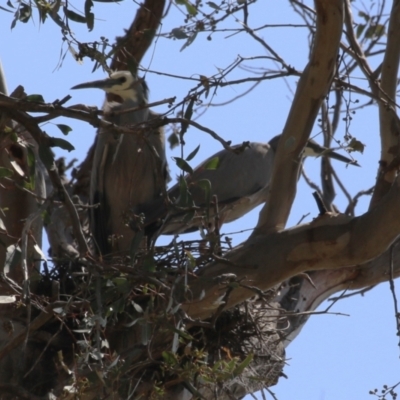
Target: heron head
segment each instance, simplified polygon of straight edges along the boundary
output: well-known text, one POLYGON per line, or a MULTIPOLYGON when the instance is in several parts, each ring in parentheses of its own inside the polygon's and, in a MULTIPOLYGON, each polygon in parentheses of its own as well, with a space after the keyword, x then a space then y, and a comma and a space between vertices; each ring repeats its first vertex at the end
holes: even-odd
POLYGON ((79 84, 71 88, 72 89, 98 88, 104 90, 105 92, 114 94, 120 97, 124 100, 130 100, 139 104, 147 101, 148 97, 148 89, 144 79, 134 77, 130 71, 116 71, 111 74, 110 77, 103 80, 100 80, 79 84))
MULTIPOLYGON (((333 150, 320 145, 310 138, 307 142, 302 155, 304 157, 318 157, 324 155, 328 157, 351 165, 360 166, 356 160, 347 157, 335 152, 333 150)), ((276 152, 282 133, 273 138, 268 142, 274 152, 276 152)), ((292 146, 295 142, 292 136, 284 145, 292 146)))

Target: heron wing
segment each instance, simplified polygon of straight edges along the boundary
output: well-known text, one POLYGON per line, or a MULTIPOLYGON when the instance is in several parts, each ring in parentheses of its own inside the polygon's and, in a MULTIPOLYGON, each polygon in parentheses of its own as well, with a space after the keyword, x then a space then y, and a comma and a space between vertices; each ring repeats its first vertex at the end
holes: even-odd
POLYGON ((93 207, 90 211, 92 232, 97 246, 103 254, 107 254, 112 250, 108 239, 112 232, 108 223, 110 214, 110 208, 105 191, 105 167, 110 150, 110 146, 103 133, 99 133, 96 138, 95 150, 92 167, 90 189, 90 202, 93 207))
MULTIPOLYGON (((206 194, 204 188, 197 183, 202 180, 208 180, 211 185, 211 196, 217 196, 220 213, 226 223, 235 220, 248 212, 258 205, 265 201, 272 170, 274 154, 269 144, 252 142, 244 150, 237 153, 233 151, 223 150, 212 156, 198 166, 191 175, 185 177, 193 200, 196 206, 206 207, 206 194), (211 160, 218 158, 218 165, 216 169, 209 169, 208 166, 211 160)), ((198 218, 188 222, 184 221, 186 214, 180 211, 168 216, 162 229, 163 234, 187 233, 197 230, 200 222, 198 218)), ((167 215, 166 207, 159 201, 146 215, 150 223, 167 215)), ((169 196, 173 201, 179 199, 180 193, 180 187, 177 183, 168 192, 169 196)), ((233 150, 238 150, 240 146, 235 146, 233 150)))
MULTIPOLYGON (((219 204, 228 204, 255 193, 264 187, 269 183, 272 165, 273 165, 273 153, 267 143, 252 143, 242 151, 238 153, 231 151, 223 150, 210 157, 196 168, 192 175, 186 177, 191 194, 196 205, 201 206, 205 206, 205 192, 203 188, 196 183, 205 179, 210 181, 211 185, 211 194, 217 196, 219 204), (209 161, 216 158, 218 159, 218 165, 216 169, 208 169, 209 161)), ((179 195, 179 185, 176 185, 169 190, 169 194, 171 198, 177 198, 179 195)), ((234 150, 240 147, 235 145, 234 150)))

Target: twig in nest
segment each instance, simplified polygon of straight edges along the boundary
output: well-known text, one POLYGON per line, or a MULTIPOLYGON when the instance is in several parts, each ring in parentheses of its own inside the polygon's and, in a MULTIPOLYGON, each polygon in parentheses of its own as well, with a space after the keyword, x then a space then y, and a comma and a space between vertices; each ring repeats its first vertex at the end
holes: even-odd
POLYGON ((319 192, 315 191, 314 193, 313 191, 313 196, 317 204, 319 211, 319 215, 321 216, 327 213, 328 211, 319 192))

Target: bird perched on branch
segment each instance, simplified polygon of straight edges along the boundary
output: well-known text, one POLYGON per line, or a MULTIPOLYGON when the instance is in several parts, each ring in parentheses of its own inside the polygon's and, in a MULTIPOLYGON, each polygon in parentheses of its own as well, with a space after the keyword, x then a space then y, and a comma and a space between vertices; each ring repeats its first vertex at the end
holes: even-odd
MULTIPOLYGON (((201 226, 206 226, 206 216, 208 211, 208 222, 211 223, 215 214, 215 206, 207 204, 213 197, 217 199, 219 219, 219 224, 231 222, 241 217, 266 201, 270 184, 276 152, 281 135, 277 135, 267 143, 251 142, 240 151, 243 145, 233 146, 233 151, 223 150, 213 155, 203 162, 181 181, 168 190, 168 197, 180 207, 173 207, 167 212, 166 207, 162 208, 162 200, 157 200, 155 204, 149 205, 151 209, 146 211, 148 223, 154 230, 158 223, 160 234, 170 234, 187 233, 195 231, 201 226), (195 212, 194 206, 199 207, 195 212), (186 207, 186 211, 181 210, 186 207)), ((350 164, 358 166, 357 162, 320 145, 313 140, 309 140, 305 148, 303 156, 318 156, 325 155, 331 158, 350 164)))
POLYGON ((109 78, 76 85, 71 89, 99 88, 108 93, 118 96, 119 101, 113 102, 105 101, 103 108, 105 120, 119 127, 130 128, 131 133, 120 133, 112 125, 100 128, 96 139, 90 184, 90 202, 94 206, 91 212, 90 220, 91 230, 97 246, 101 253, 105 255, 114 252, 124 253, 129 252, 136 232, 129 227, 139 207, 158 199, 165 188, 167 176, 167 168, 163 130, 149 127, 148 122, 158 116, 148 109, 148 89, 144 80, 133 76, 130 71, 119 71, 111 74, 109 78))

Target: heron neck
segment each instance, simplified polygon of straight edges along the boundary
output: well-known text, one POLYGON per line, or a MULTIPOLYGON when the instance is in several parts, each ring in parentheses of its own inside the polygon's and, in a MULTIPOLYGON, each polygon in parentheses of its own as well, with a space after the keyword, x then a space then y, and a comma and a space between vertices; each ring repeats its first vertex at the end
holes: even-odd
POLYGON ((129 111, 122 113, 119 112, 141 107, 137 101, 131 100, 126 100, 122 103, 109 103, 104 107, 104 111, 110 113, 109 117, 107 117, 108 120, 116 125, 125 126, 133 125, 141 123, 147 120, 149 113, 149 109, 147 108, 142 109, 134 111, 129 111))

